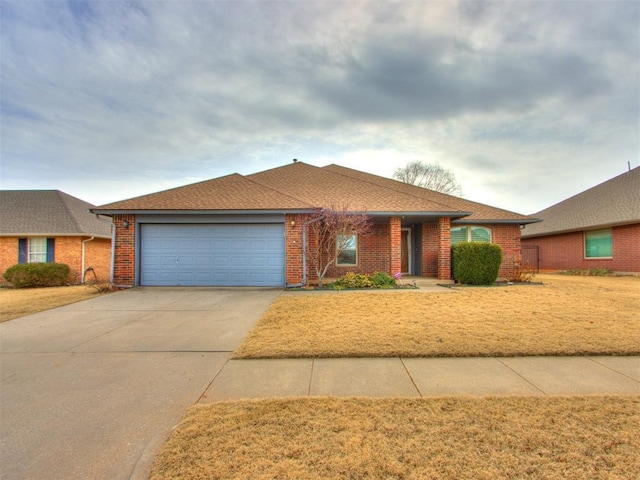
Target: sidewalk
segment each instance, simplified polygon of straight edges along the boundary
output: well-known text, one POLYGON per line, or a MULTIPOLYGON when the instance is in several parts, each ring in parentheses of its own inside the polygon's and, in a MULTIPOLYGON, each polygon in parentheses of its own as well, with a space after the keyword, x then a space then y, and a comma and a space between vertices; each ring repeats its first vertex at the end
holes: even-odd
POLYGON ((491 396, 530 395, 538 396, 553 395, 640 395, 640 357, 576 356, 572 357, 492 357, 458 358, 354 358, 235 360, 228 361, 199 400, 202 403, 249 398, 307 396, 427 397, 457 395, 491 396))

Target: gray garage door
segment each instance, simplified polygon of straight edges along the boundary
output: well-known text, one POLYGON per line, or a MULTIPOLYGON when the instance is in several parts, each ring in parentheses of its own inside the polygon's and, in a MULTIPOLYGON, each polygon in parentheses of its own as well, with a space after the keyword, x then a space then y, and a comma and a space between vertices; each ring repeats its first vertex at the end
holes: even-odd
POLYGON ((141 244, 140 285, 151 286, 284 286, 284 224, 142 224, 141 229, 141 244))

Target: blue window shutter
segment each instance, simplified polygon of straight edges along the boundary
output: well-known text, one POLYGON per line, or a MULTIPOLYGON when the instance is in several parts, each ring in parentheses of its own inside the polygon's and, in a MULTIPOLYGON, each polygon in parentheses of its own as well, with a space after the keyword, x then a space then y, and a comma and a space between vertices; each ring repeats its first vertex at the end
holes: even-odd
POLYGON ((47 262, 54 262, 55 260, 55 239, 53 238, 47 238, 47 262))
POLYGON ((18 240, 18 263, 22 264, 27 263, 27 239, 25 238, 21 238, 19 239, 18 240))

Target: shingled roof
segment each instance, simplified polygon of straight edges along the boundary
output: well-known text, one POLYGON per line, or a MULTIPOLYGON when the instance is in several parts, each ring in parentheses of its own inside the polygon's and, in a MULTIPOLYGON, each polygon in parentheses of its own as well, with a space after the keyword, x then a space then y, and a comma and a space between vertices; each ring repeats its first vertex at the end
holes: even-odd
POLYGON ((434 215, 448 216, 454 219, 461 219, 530 223, 536 219, 389 179, 335 165, 317 167, 301 162, 294 163, 245 176, 235 174, 101 206, 93 211, 105 213, 187 211, 209 212, 234 211, 306 211, 318 207, 346 207, 354 211, 366 211, 371 214, 434 215))
POLYGON ((106 223, 97 220, 95 215, 89 212, 93 205, 58 190, 6 190, 0 192, 0 236, 12 236, 94 236, 102 238, 111 238, 111 227, 106 223))
POLYGON ((636 223, 640 223, 640 166, 625 173, 589 189, 552 206, 533 215, 544 220, 540 223, 526 226, 522 233, 523 238, 539 236, 636 223))

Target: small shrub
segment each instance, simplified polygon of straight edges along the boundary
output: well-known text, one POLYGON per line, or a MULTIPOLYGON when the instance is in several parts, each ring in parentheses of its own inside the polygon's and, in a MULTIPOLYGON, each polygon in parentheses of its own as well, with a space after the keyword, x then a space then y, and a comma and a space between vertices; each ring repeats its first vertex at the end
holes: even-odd
POLYGON ((571 269, 560 272, 565 275, 584 276, 604 276, 609 275, 613 273, 613 271, 603 268, 599 268, 595 269, 571 269))
POLYGON ((515 283, 528 283, 532 280, 536 273, 534 268, 530 267, 530 266, 518 264, 516 263, 514 266, 513 275, 507 280, 515 283))
POLYGON ((496 281, 502 260, 502 251, 499 245, 489 243, 479 242, 461 242, 452 247, 453 278, 459 283, 473 285, 491 285, 496 281))
POLYGON ((30 263, 26 264, 18 264, 11 267, 4 272, 4 279, 8 282, 15 288, 38 287, 47 287, 64 285, 68 283, 70 269, 68 265, 57 263, 30 263))
POLYGON ((374 272, 370 277, 374 287, 381 288, 392 288, 396 286, 396 279, 385 272, 374 272))
POLYGON ((87 282, 85 285, 94 289, 99 293, 109 293, 114 291, 114 289, 113 285, 109 282, 87 282))
POLYGON ((344 288, 370 288, 374 285, 371 279, 368 275, 351 272, 348 272, 331 284, 333 288, 337 287, 344 288))

